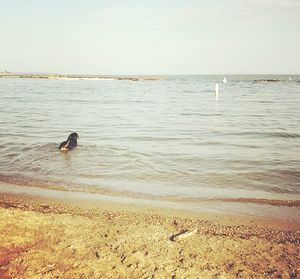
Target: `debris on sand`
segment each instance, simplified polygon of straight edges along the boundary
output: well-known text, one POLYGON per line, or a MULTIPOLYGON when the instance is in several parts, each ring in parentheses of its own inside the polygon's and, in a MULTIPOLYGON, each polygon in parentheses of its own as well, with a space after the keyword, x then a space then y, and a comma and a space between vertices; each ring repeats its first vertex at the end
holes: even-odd
POLYGON ((180 240, 191 236, 195 234, 196 232, 197 234, 198 229, 195 229, 191 231, 186 230, 171 236, 170 239, 170 240, 175 242, 180 240))

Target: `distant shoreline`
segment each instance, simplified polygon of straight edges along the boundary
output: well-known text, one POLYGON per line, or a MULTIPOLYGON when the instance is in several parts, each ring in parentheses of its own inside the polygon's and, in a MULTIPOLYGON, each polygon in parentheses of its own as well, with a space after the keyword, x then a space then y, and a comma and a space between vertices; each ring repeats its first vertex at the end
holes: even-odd
MULTIPOLYGON (((21 79, 31 79, 68 80, 113 80, 144 81, 153 81, 164 80, 166 77, 174 75, 108 75, 86 74, 55 74, 47 73, 49 74, 37 73, 24 73, 14 72, 0 71, 0 79, 14 78, 21 79)), ((294 77, 299 75, 295 75, 281 74, 283 75, 271 74, 249 74, 249 76, 253 76, 253 82, 260 83, 273 83, 285 81, 293 81, 300 82, 300 81, 294 77), (283 76, 290 77, 287 79, 280 79, 279 76, 283 76), (262 76, 262 78, 257 79, 258 76, 262 76)), ((217 74, 206 74, 209 76, 244 76, 248 76, 245 74, 231 74, 227 75, 217 74)), ((199 75, 182 75, 185 76, 197 76, 199 75)), ((201 74, 199 76, 207 76, 201 74)))
POLYGON ((24 78, 45 79, 49 79, 70 80, 121 80, 127 80, 134 81, 147 80, 151 81, 160 80, 162 79, 162 77, 150 76, 118 76, 110 75, 112 76, 91 75, 73 75, 51 74, 28 74, 8 73, 0 73, 0 78, 24 78))

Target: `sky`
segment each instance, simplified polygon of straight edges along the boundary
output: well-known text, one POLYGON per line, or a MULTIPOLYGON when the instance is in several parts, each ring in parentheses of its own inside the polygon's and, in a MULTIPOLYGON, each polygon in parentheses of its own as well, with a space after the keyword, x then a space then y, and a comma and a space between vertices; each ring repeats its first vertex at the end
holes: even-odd
POLYGON ((34 72, 72 74, 145 74, 257 74, 300 74, 300 0, 159 0, 125 0, 121 1, 105 0, 53 0, 49 1, 31 0, 0 0, 0 70, 15 72, 34 72))

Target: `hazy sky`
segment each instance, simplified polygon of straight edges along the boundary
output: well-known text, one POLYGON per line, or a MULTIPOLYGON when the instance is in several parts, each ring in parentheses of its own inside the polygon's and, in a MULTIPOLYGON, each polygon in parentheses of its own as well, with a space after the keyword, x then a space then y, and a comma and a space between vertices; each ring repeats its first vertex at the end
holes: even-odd
POLYGON ((300 73, 300 0, 159 0, 114 1, 104 0, 51 0, 47 1, 35 0, 0 0, 0 69, 11 71, 69 73, 120 74, 203 74, 254 73, 300 73))

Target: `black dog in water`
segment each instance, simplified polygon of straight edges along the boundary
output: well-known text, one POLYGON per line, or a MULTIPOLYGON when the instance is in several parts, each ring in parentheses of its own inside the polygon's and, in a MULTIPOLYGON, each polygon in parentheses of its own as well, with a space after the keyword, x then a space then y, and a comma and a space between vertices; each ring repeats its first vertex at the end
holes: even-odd
POLYGON ((70 150, 74 149, 77 145, 77 140, 79 137, 77 133, 71 133, 68 137, 67 141, 62 142, 59 146, 59 150, 66 151, 66 150, 70 150))

